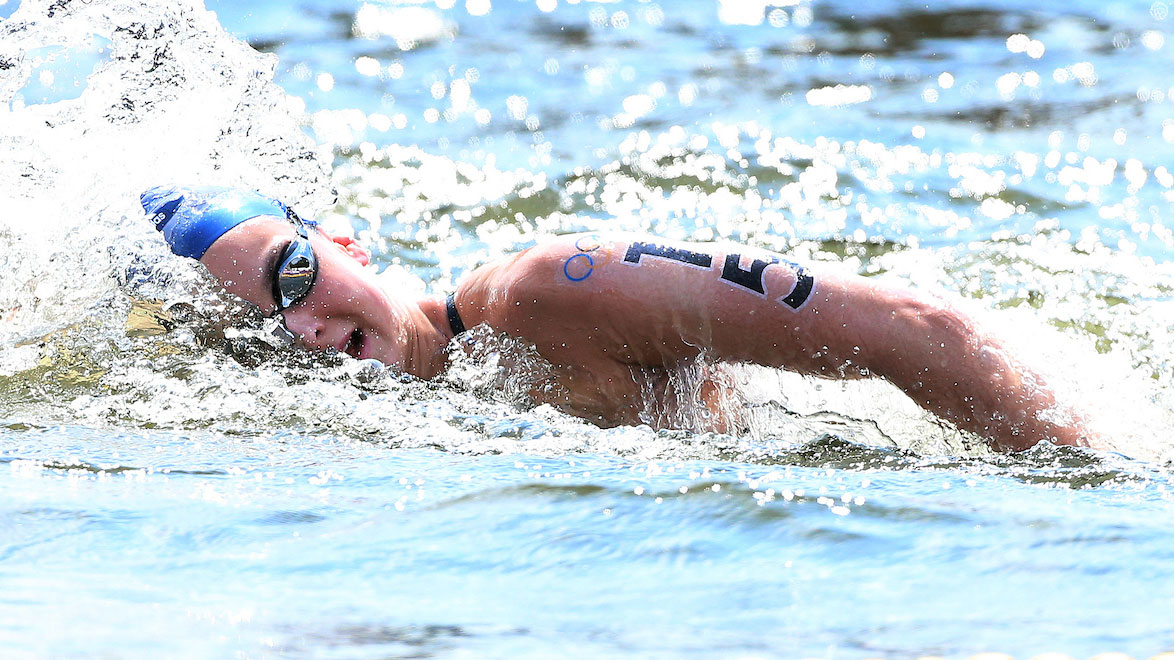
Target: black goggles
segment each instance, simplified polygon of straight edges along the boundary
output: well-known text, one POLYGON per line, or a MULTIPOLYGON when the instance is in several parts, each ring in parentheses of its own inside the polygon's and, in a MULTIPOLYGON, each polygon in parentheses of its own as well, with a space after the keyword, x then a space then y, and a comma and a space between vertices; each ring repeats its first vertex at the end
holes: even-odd
POLYGON ((305 223, 288 207, 285 215, 297 234, 279 256, 274 274, 273 291, 279 311, 286 309, 299 302, 309 294, 318 274, 318 265, 316 256, 312 248, 305 223))

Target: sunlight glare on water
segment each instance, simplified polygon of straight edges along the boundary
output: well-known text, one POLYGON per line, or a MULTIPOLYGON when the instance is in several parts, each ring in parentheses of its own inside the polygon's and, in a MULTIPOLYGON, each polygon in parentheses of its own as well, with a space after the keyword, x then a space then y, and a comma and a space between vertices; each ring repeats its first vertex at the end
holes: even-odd
POLYGON ((653 657, 897 657, 1057 651, 1084 658, 1111 648, 1143 658, 1174 647, 1171 539, 1172 253, 1174 90, 1169 83, 1166 2, 979 3, 719 2, 263 2, 95 0, 0 0, 0 582, 0 641, 18 657, 296 656, 653 657), (705 410, 675 411, 671 431, 642 426, 603 429, 527 400, 524 391, 549 373, 528 345, 484 331, 444 379, 424 383, 345 356, 289 352, 254 308, 220 291, 202 268, 170 254, 137 204, 141 190, 166 180, 238 185, 265 191, 369 245, 389 290, 444 293, 475 267, 554 235, 580 231, 647 232, 680 240, 737 241, 949 298, 998 334, 1110 438, 1116 454, 1045 446, 1003 457, 930 417, 886 382, 817 380, 763 368, 705 364, 671 375, 682 401, 712 368, 736 386, 729 407, 745 417, 743 434, 703 432, 705 410))

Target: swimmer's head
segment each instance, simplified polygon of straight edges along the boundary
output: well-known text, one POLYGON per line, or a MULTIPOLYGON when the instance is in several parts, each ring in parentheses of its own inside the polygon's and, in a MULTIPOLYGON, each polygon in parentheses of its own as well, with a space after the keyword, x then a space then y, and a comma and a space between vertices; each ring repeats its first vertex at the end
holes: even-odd
POLYGON ((303 346, 316 350, 334 349, 361 359, 371 358, 409 373, 429 377, 435 366, 420 358, 419 339, 429 324, 416 301, 382 289, 369 265, 369 254, 350 237, 329 235, 311 222, 304 222, 282 202, 247 190, 216 187, 158 187, 141 195, 142 205, 175 254, 200 260, 228 291, 256 305, 266 314, 278 314, 303 346))
POLYGON ((216 186, 196 187, 159 186, 146 191, 140 197, 140 202, 175 254, 199 260, 217 239, 241 223, 259 216, 290 217, 296 215, 281 201, 250 191, 216 186))

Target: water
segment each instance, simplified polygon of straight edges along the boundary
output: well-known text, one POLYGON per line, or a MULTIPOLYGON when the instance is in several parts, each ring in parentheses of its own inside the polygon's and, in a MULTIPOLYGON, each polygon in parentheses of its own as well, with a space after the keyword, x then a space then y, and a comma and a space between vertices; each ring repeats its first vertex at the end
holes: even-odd
POLYGON ((651 3, 481 2, 407 5, 315 0, 297 4, 7 0, 0 8, 0 421, 0 635, 7 657, 714 657, 897 657, 1057 651, 1084 658, 1110 649, 1141 657, 1174 648, 1171 460, 1172 252, 1174 89, 1168 85, 1170 8, 1164 2, 976 3, 651 3), (1031 360, 1112 439, 1112 453, 1048 447, 1003 457, 935 422, 886 383, 834 383, 760 369, 732 369, 754 420, 745 436, 594 426, 520 399, 518 381, 493 367, 510 345, 489 344, 439 383, 417 383, 344 358, 275 352, 252 309, 218 292, 202 271, 168 253, 137 207, 137 192, 164 179, 252 185, 357 234, 373 247, 388 287, 445 291, 472 267, 552 234, 589 229, 645 230, 676 238, 731 238, 952 297, 1031 360))

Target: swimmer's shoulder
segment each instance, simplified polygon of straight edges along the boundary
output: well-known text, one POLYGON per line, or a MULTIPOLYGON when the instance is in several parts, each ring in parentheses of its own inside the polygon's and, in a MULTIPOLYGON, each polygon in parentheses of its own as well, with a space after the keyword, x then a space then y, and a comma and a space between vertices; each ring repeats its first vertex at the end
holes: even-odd
POLYGON ((623 232, 585 232, 580 233, 560 235, 541 240, 533 247, 519 255, 533 267, 544 265, 551 266, 557 262, 560 266, 569 258, 577 254, 599 255, 604 252, 624 252, 629 244, 642 240, 650 240, 649 236, 623 232))
POLYGON ((494 263, 484 275, 494 280, 498 287, 504 289, 528 289, 535 286, 542 288, 549 284, 579 281, 584 267, 597 269, 618 257, 622 258, 624 252, 632 241, 640 239, 637 234, 610 233, 583 233, 562 235, 540 240, 536 245, 494 263))
POLYGON ((478 311, 489 324, 509 332, 547 314, 562 316, 577 312, 588 312, 587 307, 603 304, 600 298, 608 294, 602 284, 608 279, 605 275, 608 265, 622 259, 627 246, 636 235, 613 233, 583 233, 552 237, 518 253, 492 262, 475 270, 462 284, 458 291, 458 298, 475 303, 478 311))

